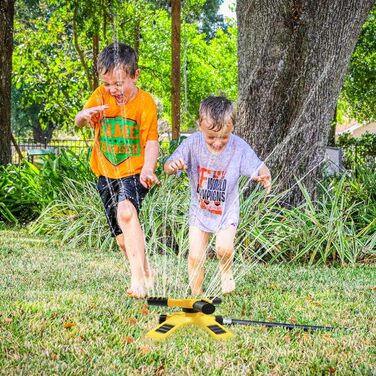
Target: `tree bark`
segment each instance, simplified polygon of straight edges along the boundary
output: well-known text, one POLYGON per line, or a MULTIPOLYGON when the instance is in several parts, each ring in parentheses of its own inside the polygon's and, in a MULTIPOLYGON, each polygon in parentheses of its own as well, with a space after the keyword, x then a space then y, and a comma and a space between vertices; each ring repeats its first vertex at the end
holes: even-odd
POLYGON ((180 15, 181 11, 181 0, 172 0, 171 4, 172 28, 172 74, 171 78, 172 90, 172 139, 177 139, 180 134, 180 60, 180 51, 181 47, 180 40, 180 35, 181 19, 180 15))
POLYGON ((22 154, 21 150, 17 142, 12 133, 11 134, 11 141, 13 144, 18 155, 19 159, 20 162, 23 158, 24 158, 22 154))
POLYGON ((373 4, 373 0, 275 0, 271 1, 259 0, 237 0, 239 68, 239 111, 237 133, 251 144, 257 153, 271 169, 278 191, 288 190, 284 200, 286 204, 297 205, 304 199, 295 181, 299 178, 306 186, 312 197, 315 197, 317 181, 320 176, 320 165, 323 160, 330 124, 350 59, 362 26, 373 4))
POLYGON ((15 0, 1 0, 0 3, 0 165, 4 165, 11 162, 11 109, 11 80, 12 62, 13 40, 14 1, 15 0))

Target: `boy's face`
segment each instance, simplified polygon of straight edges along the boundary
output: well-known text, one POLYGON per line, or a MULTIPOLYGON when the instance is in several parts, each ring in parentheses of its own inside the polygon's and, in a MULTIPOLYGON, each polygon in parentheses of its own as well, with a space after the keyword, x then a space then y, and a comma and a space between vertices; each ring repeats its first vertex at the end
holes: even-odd
POLYGON ((200 120, 200 129, 204 136, 205 141, 210 151, 217 154, 223 151, 229 140, 233 129, 233 124, 231 119, 226 124, 222 129, 218 131, 209 129, 212 125, 211 119, 204 116, 200 120))
POLYGON ((100 74, 100 77, 103 82, 105 90, 111 94, 115 99, 118 105, 125 104, 137 93, 135 83, 137 82, 139 75, 139 71, 137 70, 134 77, 130 77, 128 73, 121 67, 117 67, 112 71, 104 74, 100 74))

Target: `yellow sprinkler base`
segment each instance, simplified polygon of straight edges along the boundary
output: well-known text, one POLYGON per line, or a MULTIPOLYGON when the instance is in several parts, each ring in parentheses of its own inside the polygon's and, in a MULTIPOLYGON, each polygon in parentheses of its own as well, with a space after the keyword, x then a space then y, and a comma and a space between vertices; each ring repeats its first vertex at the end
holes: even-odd
MULTIPOLYGON (((160 315, 160 325, 148 332, 146 335, 156 341, 163 340, 167 338, 180 328, 190 325, 197 326, 201 328, 209 334, 209 335, 217 340, 226 340, 233 337, 234 334, 218 323, 215 316, 211 315, 215 309, 213 301, 205 299, 178 299, 156 298, 148 298, 148 305, 171 306, 183 307, 183 312, 174 313, 170 315, 160 315)), ((216 299, 215 302, 219 303, 220 299, 216 299)))

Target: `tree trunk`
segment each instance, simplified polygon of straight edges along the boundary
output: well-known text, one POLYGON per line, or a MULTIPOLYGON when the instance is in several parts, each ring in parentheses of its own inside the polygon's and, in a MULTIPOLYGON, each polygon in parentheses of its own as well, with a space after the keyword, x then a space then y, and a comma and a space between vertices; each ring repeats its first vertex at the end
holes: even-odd
POLYGON ((13 30, 14 8, 14 0, 1 0, 0 3, 0 165, 4 165, 11 162, 11 90, 12 53, 13 47, 13 30))
POLYGON ((302 196, 295 180, 300 179, 306 186, 311 195, 315 197, 317 181, 320 175, 320 165, 323 159, 331 121, 339 94, 351 56, 362 26, 373 3, 372 0, 277 0, 271 1, 257 0, 237 0, 239 68, 239 119, 236 132, 251 144, 257 153, 271 169, 277 191, 289 190, 285 197, 285 203, 295 205, 302 201, 302 196))
POLYGON ((171 4, 172 25, 172 74, 171 78, 172 90, 172 139, 177 139, 180 134, 180 59, 180 51, 181 47, 180 42, 180 34, 181 20, 180 16, 181 10, 181 0, 172 0, 171 4))

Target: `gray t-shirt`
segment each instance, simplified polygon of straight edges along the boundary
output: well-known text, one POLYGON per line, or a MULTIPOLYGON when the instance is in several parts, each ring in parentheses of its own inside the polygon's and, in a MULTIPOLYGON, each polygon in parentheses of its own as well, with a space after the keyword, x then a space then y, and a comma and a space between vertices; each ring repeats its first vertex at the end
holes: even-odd
POLYGON ((257 176, 262 163, 253 150, 244 140, 237 136, 232 134, 225 148, 220 154, 216 155, 210 152, 201 132, 197 132, 186 138, 170 157, 169 160, 183 159, 187 165, 187 172, 191 186, 190 226, 195 226, 203 231, 213 233, 226 228, 232 224, 237 226, 239 221, 239 204, 238 181, 241 176, 257 176))

